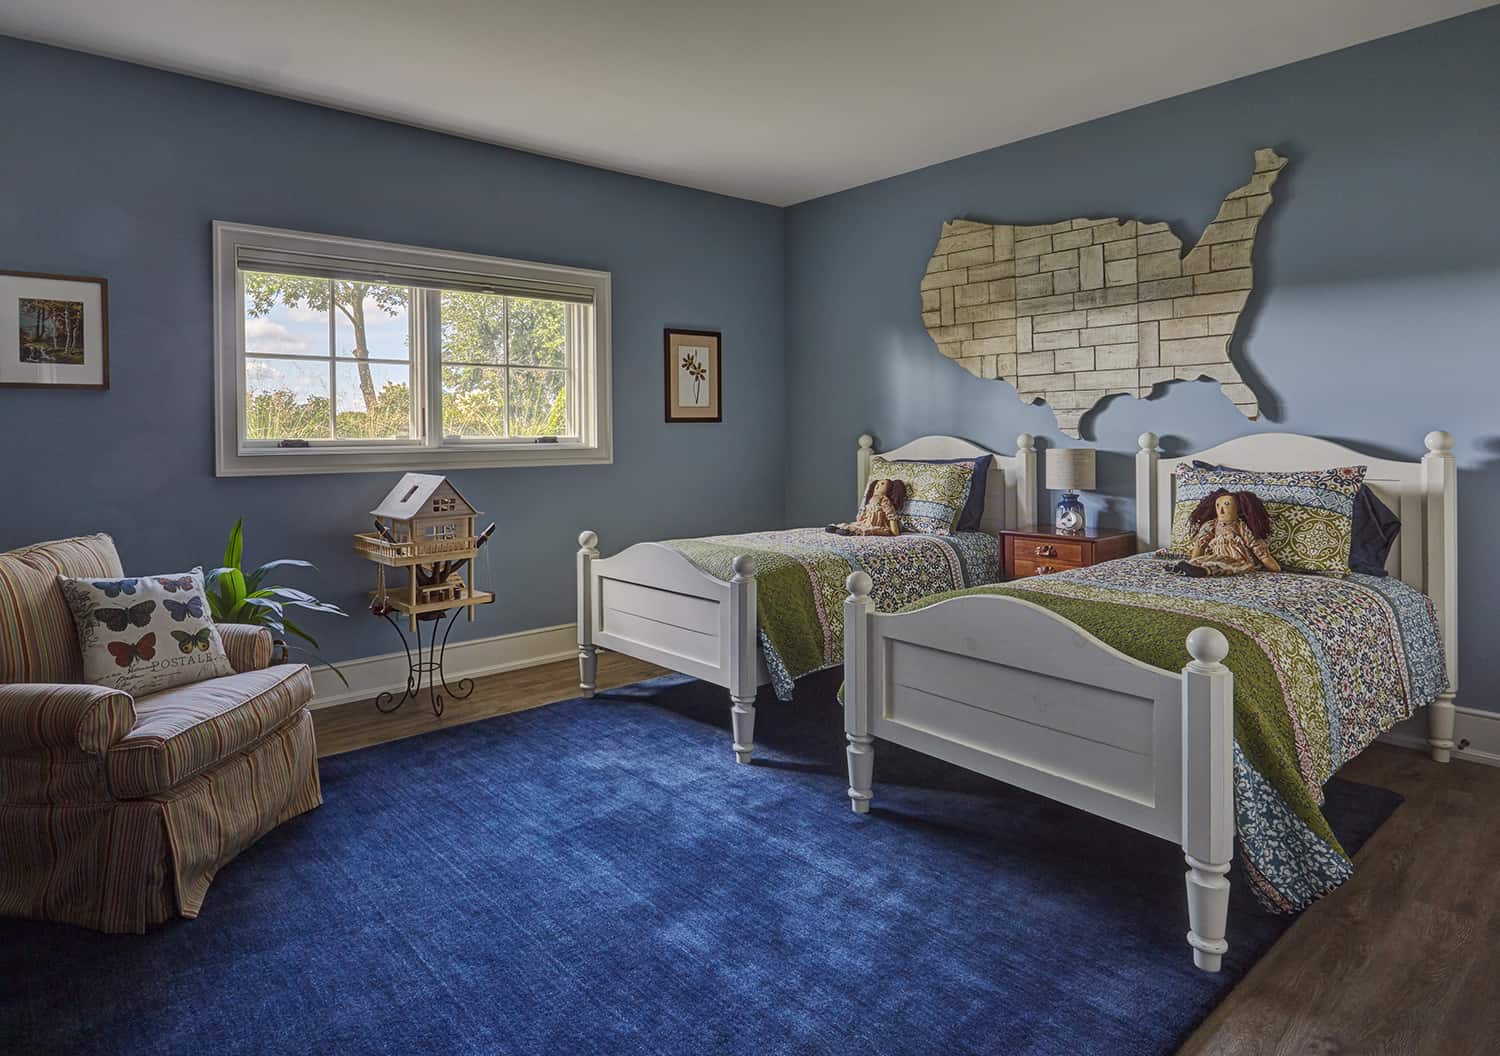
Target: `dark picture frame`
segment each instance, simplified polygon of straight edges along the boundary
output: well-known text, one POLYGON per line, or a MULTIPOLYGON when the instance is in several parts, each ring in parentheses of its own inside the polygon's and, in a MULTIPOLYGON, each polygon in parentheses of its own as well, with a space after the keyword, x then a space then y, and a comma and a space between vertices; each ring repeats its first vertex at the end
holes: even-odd
POLYGON ((108 284, 103 277, 0 270, 0 320, 13 321, 0 332, 0 388, 109 389, 108 319, 108 284))
POLYGON ((722 332, 716 331, 666 327, 664 331, 664 383, 665 421, 669 423, 698 422, 722 423, 722 332))

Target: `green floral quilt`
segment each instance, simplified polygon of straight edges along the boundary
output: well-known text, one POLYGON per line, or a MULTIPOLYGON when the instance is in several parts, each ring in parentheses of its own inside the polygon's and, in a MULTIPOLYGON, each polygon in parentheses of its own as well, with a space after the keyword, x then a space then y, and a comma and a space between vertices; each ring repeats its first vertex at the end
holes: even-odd
POLYGON ((1337 769, 1390 727, 1436 699, 1448 686, 1435 612, 1427 596, 1395 578, 1258 573, 1221 578, 1187 578, 1169 572, 1169 561, 1156 555, 1143 555, 1016 583, 948 592, 906 607, 915 609, 966 593, 995 593, 1023 598, 1063 616, 1121 652, 1152 666, 1177 673, 1188 663, 1185 638, 1197 625, 1215 626, 1231 643, 1226 663, 1235 675, 1234 774, 1240 867, 1266 906, 1283 913, 1301 909, 1345 881, 1353 867, 1321 812, 1324 785, 1337 769))
POLYGON ((905 534, 897 537, 832 535, 819 527, 666 541, 704 573, 726 580, 732 578, 734 557, 747 553, 755 563, 760 644, 778 700, 791 700, 795 678, 843 663, 843 606, 846 576, 858 569, 870 574, 874 585, 872 596, 879 612, 894 611, 925 595, 997 581, 1001 563, 996 536, 968 531, 949 535, 905 534))

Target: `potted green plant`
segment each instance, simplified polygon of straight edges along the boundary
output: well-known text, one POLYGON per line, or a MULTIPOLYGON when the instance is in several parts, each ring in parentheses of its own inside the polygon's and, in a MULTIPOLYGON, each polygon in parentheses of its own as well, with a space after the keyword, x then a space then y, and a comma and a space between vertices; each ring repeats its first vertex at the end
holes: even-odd
MULTIPOLYGON (((212 617, 216 623, 244 624, 267 627, 273 634, 278 662, 283 662, 291 656, 287 636, 292 635, 305 641, 316 651, 319 647, 317 639, 288 617, 287 610, 294 608, 346 617, 346 613, 337 606, 320 600, 308 593, 291 587, 266 585, 265 580, 270 573, 281 568, 316 568, 309 562, 298 559, 278 559, 266 562, 247 574, 241 568, 243 549, 243 519, 238 519, 233 527, 224 555, 223 566, 214 569, 204 577, 212 617)), ((348 681, 339 669, 313 652, 313 659, 335 673, 347 687, 348 681)))

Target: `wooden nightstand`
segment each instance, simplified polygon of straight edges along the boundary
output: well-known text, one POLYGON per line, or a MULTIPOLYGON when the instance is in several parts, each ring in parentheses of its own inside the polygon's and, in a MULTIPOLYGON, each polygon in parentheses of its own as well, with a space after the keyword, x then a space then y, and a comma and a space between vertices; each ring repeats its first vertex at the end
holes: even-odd
POLYGON ((1132 555, 1137 552, 1137 540, 1134 532, 1101 532, 1090 530, 1078 535, 1063 534, 1048 526, 1035 526, 1021 529, 1006 529, 1001 532, 1005 579, 1011 580, 1093 565, 1101 562, 1132 555))

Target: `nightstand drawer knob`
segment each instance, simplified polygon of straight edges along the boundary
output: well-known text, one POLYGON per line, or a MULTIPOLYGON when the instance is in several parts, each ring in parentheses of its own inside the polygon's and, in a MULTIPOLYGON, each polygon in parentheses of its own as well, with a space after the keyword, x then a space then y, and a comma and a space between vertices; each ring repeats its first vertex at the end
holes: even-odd
POLYGON ((1057 557, 1057 547, 1046 544, 1042 544, 1035 547, 1034 552, 1036 556, 1043 557, 1057 557))
POLYGON ((1058 570, 1049 565, 1038 565, 1035 570, 1036 574, 1047 574, 1056 572, 1058 570))

